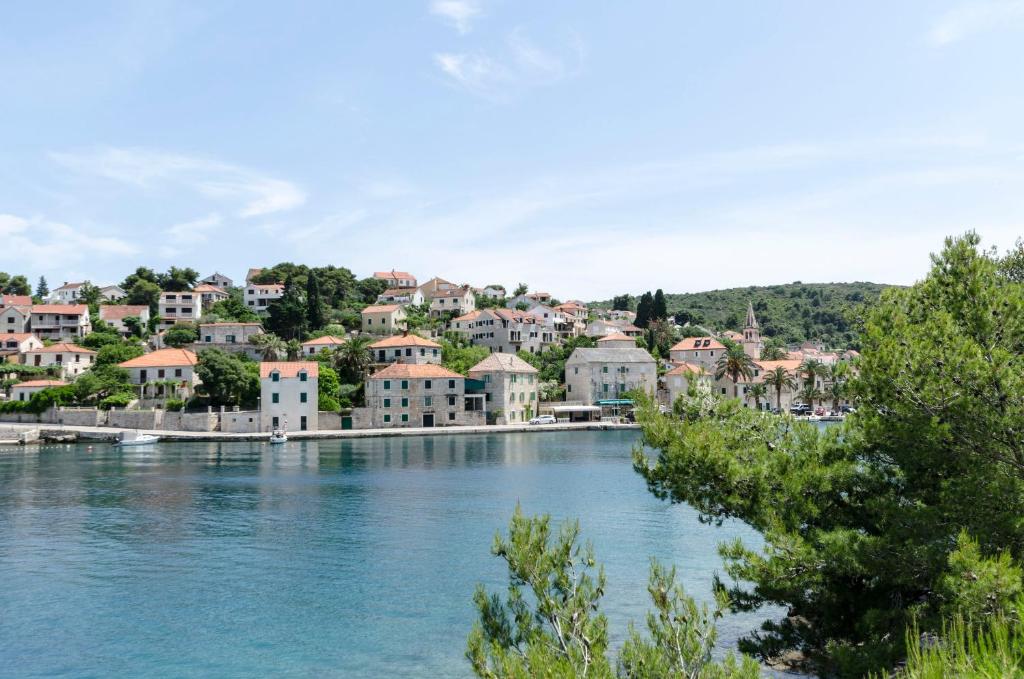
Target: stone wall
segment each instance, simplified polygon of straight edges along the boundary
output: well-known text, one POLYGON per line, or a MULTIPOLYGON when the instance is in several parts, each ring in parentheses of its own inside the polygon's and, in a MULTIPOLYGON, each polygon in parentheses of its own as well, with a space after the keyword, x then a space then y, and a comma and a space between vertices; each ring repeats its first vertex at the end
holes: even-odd
POLYGON ((232 433, 251 433, 260 431, 260 413, 257 411, 228 411, 221 414, 220 431, 232 433))
POLYGON ((163 424, 163 419, 164 411, 160 410, 126 410, 112 409, 108 414, 108 426, 117 428, 134 429, 161 429, 163 424))
POLYGON ((211 411, 195 413, 191 413, 176 411, 168 411, 163 415, 162 429, 170 431, 181 431, 208 432, 217 430, 218 415, 211 411))
POLYGON ((34 424, 40 423, 53 424, 57 422, 57 414, 55 409, 50 409, 39 415, 28 413, 10 413, 0 414, 0 422, 34 424))
POLYGON ((57 414, 57 423, 72 426, 103 426, 106 422, 106 412, 93 408, 60 408, 57 414))
POLYGON ((318 411, 318 430, 342 430, 341 419, 340 413, 328 411, 318 411))
POLYGON ((353 429, 369 429, 373 427, 372 409, 365 407, 359 407, 352 410, 353 429))

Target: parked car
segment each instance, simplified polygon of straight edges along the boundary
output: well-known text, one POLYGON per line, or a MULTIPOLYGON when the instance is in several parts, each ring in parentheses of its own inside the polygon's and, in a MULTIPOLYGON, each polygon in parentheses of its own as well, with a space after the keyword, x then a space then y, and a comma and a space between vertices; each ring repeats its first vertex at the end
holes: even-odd
POLYGON ((848 414, 856 412, 855 408, 849 405, 842 405, 840 408, 840 412, 843 414, 848 414))
POLYGON ((557 422, 556 418, 552 415, 540 415, 542 416, 535 417, 529 420, 529 425, 535 425, 554 424, 557 422))
POLYGON ((813 410, 809 404, 797 403, 793 404, 790 410, 791 414, 799 416, 803 416, 810 415, 813 410))

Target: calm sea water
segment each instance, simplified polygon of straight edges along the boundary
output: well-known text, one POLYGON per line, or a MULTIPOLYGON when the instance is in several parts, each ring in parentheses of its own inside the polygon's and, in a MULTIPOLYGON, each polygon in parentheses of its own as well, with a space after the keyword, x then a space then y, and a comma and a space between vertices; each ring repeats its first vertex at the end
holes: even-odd
MULTIPOLYGON (((636 432, 554 433, 372 439, 287 444, 279 449, 262 444, 162 444, 149 451, 96 446, 49 446, 37 453, 0 452, 0 675, 24 677, 468 677, 463 651, 474 616, 471 598, 476 582, 503 587, 506 572, 489 551, 495 531, 505 528, 517 501, 527 512, 579 518, 608 574, 605 605, 616 641, 621 641, 630 620, 643 624, 649 556, 677 565, 689 593, 708 600, 712 573, 721 567, 715 544, 738 535, 758 545, 755 533, 737 524, 717 528, 699 524, 692 509, 654 500, 630 466, 629 454, 636 432)), ((728 646, 762 618, 734 616, 723 621, 719 633, 728 646)))

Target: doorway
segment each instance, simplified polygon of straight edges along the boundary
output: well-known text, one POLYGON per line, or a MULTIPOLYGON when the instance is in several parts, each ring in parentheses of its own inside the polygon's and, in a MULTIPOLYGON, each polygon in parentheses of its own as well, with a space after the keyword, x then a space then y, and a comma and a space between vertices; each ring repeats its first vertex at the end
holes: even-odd
POLYGON ((434 427, 434 413, 425 413, 422 417, 423 427, 434 427))

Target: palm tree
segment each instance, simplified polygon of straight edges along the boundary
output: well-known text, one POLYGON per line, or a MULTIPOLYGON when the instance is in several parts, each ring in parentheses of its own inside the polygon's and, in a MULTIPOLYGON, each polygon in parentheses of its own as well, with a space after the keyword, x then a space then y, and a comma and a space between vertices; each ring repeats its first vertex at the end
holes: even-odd
POLYGON ((262 333, 251 336, 249 342, 254 346, 260 349, 261 354, 264 361, 274 361, 279 360, 281 354, 285 352, 287 347, 284 341, 279 337, 272 333, 262 333))
POLYGON ((816 359, 811 358, 804 360, 799 369, 804 376, 804 384, 816 385, 817 377, 821 376, 825 373, 827 369, 825 365, 816 359))
POLYGON ((740 376, 750 379, 753 375, 754 363, 750 356, 746 354, 742 345, 734 343, 730 343, 717 362, 715 378, 720 379, 728 374, 735 386, 740 376))
POLYGON ((364 336, 351 338, 335 350, 334 359, 334 364, 343 382, 351 384, 362 382, 372 362, 370 346, 375 340, 364 336))
POLYGON ((756 410, 760 410, 760 400, 766 397, 767 393, 767 387, 762 383, 756 383, 749 387, 746 395, 748 399, 752 399, 756 410))
POLYGON ((781 410, 781 396, 783 389, 788 389, 792 390, 796 388, 796 382, 792 376, 785 367, 780 365, 765 373, 764 378, 764 383, 775 390, 777 398, 777 409, 781 410))
POLYGON ((298 339, 290 339, 285 345, 286 356, 288 361, 298 361, 301 354, 302 346, 298 339))
POLYGON ((800 393, 801 399, 808 403, 813 411, 815 400, 822 397, 822 392, 817 388, 813 382, 807 382, 800 393))
POLYGON ((829 383, 826 389, 827 396, 832 399, 833 405, 832 411, 837 412, 839 408, 839 401, 846 396, 849 373, 849 364, 844 361, 837 361, 830 366, 828 372, 829 383))

